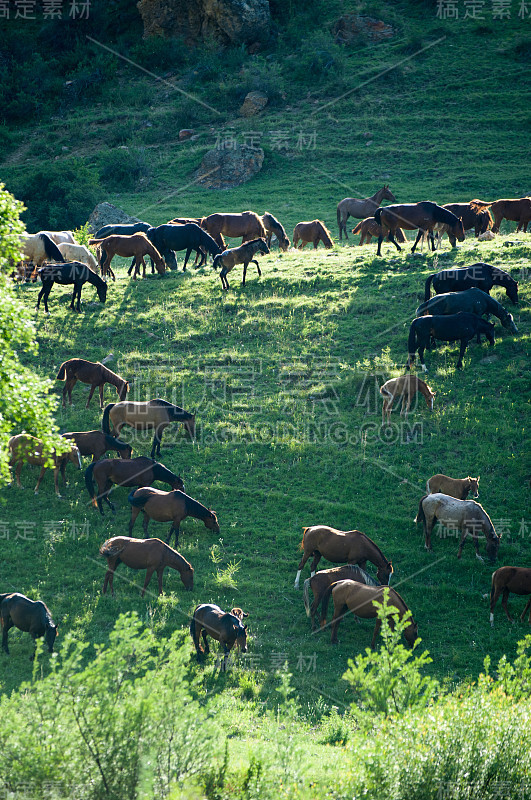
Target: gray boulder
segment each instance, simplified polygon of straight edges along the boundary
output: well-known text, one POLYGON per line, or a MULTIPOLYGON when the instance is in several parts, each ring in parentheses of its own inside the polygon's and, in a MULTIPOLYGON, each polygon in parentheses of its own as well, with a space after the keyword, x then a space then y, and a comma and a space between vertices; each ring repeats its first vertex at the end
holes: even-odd
POLYGON ((261 170, 264 158, 264 151, 260 148, 254 148, 247 145, 236 145, 230 149, 216 148, 206 153, 196 174, 196 180, 204 187, 214 189, 224 189, 236 187, 248 181, 261 170))
POLYGON ((121 209, 107 202, 102 202, 97 205, 92 212, 88 220, 89 232, 94 233, 105 225, 114 224, 124 224, 140 222, 140 219, 129 215, 121 209))

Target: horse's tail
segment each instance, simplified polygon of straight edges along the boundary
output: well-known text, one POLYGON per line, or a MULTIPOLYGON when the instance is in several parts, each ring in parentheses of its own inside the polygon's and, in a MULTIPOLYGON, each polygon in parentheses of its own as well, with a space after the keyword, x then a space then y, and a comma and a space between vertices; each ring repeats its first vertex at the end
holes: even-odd
POLYGON ((60 367, 58 373, 56 377, 56 380, 60 380, 65 381, 67 376, 66 375, 66 364, 69 362, 63 362, 60 367))
POLYGON ((425 514, 423 508, 423 502, 425 498, 429 495, 426 495, 421 498, 419 505, 419 508, 416 516, 413 520, 415 524, 422 523, 423 525, 426 521, 425 514))
POLYGON ((437 273, 433 273, 426 279, 425 283, 425 287, 424 300, 425 302, 430 299, 431 289, 431 285, 433 280, 437 273))
POLYGON ((8 593, 0 594, 0 604, 11 594, 13 593, 9 592, 8 593))
POLYGON ((337 209, 337 223, 340 228, 341 228, 341 213, 340 204, 338 204, 337 209))
POLYGON ((109 403, 105 408, 103 413, 102 422, 102 430, 105 434, 110 435, 110 431, 109 416, 111 409, 114 407, 115 403, 109 403))
POLYGON ((220 265, 220 262, 222 266, 222 253, 215 255, 213 261, 213 268, 218 270, 218 266, 220 265))
POLYGON ((355 228, 352 229, 352 233, 355 234, 357 234, 361 232, 362 224, 363 224, 363 220, 357 224, 355 228))
POLYGON ((381 213, 382 209, 380 207, 376 209, 374 213, 374 217, 376 221, 380 226, 381 224, 381 213))
POLYGON ((332 591, 336 584, 336 582, 328 586, 323 595, 321 599, 321 628, 326 624, 326 618, 328 607, 329 602, 332 591))
POLYGON ((90 464, 85 473, 85 482, 87 490, 93 502, 96 494, 93 481, 93 471, 95 466, 94 462, 90 464))
POLYGON ((309 594, 310 584, 311 578, 307 578, 304 582, 303 589, 303 599, 306 613, 307 617, 310 617, 310 607, 309 594))
POLYGON ((306 533, 306 531, 310 528, 308 527, 303 527, 303 532, 302 539, 300 545, 300 549, 303 550, 304 550, 304 540, 306 533))
POLYGON ((133 488, 133 489, 128 496, 128 501, 132 506, 142 508, 145 504, 150 497, 144 496, 140 496, 135 498, 134 495, 138 488, 133 488))
POLYGON ((418 317, 422 315, 426 312, 427 308, 426 307, 428 301, 423 302, 425 303, 420 304, 417 308, 415 312, 416 317, 418 317))
POLYGON ((47 234, 42 233, 38 235, 43 243, 46 255, 49 258, 59 262, 64 263, 65 259, 63 255, 55 243, 47 234))
POLYGON ((92 238, 88 240, 88 245, 96 246, 100 245, 100 243, 105 239, 92 238))
POLYGON ((196 650, 200 651, 202 650, 199 639, 196 634, 196 624, 194 612, 191 619, 189 627, 191 636, 194 644, 196 648, 196 650))

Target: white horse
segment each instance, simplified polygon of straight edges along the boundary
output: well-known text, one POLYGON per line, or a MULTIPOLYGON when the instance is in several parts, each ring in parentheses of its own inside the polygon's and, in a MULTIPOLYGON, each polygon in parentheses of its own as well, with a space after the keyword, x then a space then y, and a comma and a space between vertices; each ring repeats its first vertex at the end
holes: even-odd
POLYGON ((32 234, 22 233, 20 236, 20 245, 23 261, 31 262, 36 266, 41 266, 44 261, 56 261, 63 262, 64 258, 57 246, 47 234, 43 233, 32 234))
POLYGON ((96 273, 98 272, 98 263, 96 259, 89 249, 83 245, 67 243, 60 243, 58 248, 66 261, 75 261, 83 263, 96 273))
POLYGON ((39 231, 39 233, 43 233, 50 237, 54 243, 58 245, 62 243, 67 243, 76 244, 72 231, 39 231))

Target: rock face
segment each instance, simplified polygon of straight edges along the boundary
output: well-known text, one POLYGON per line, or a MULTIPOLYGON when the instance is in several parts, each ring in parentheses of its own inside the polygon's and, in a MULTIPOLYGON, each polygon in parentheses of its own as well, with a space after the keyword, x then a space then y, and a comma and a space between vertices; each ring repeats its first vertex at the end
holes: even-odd
POLYGON ((196 174, 196 178, 199 183, 207 188, 216 189, 224 189, 236 187, 249 180, 261 170, 265 152, 260 148, 255 148, 245 145, 237 145, 230 149, 216 148, 206 153, 196 174))
POLYGON ((243 117, 249 117, 257 114, 267 105, 269 98, 264 93, 257 91, 251 91, 246 96, 242 105, 239 110, 239 115, 243 117))
POLYGON ((124 224, 140 222, 141 220, 135 217, 130 216, 119 208, 107 202, 102 202, 95 207, 90 216, 88 222, 90 232, 94 233, 105 225, 112 224, 124 224))
POLYGON ((271 20, 268 0, 139 0, 137 5, 143 21, 145 36, 182 37, 189 44, 195 44, 203 39, 213 37, 224 45, 235 44, 254 44, 268 39, 270 34, 271 20))
POLYGON ((367 16, 351 14, 345 14, 333 23, 331 30, 336 44, 349 45, 353 43, 359 35, 363 35, 372 41, 379 41, 383 39, 391 38, 395 32, 391 25, 389 25, 380 20, 367 16))

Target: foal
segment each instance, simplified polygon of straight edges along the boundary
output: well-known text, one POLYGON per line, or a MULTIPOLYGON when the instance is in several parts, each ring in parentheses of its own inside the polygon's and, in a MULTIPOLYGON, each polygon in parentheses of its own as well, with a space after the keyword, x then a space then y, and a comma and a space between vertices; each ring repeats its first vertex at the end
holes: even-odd
POLYGON ((90 391, 86 406, 88 408, 96 387, 99 388, 100 410, 104 408, 103 396, 105 382, 115 386, 120 400, 125 400, 130 386, 129 382, 118 375, 99 362, 93 362, 77 358, 66 360, 61 366, 55 380, 65 381, 62 404, 66 408, 66 398, 67 394, 72 405, 72 389, 78 380, 91 385, 90 391))
POLYGON ((234 266, 240 263, 244 265, 243 274, 242 286, 245 285, 246 274, 249 263, 255 263, 257 267, 259 278, 262 274, 257 260, 253 258, 256 253, 269 254, 270 251, 264 239, 258 238, 241 245, 240 247, 227 250, 222 253, 215 256, 213 262, 213 267, 216 268, 221 264, 221 269, 220 276, 222 284, 222 289, 227 290, 230 288, 226 276, 232 270, 234 266))
POLYGON ((380 389, 380 393, 384 399, 382 411, 382 425, 384 424, 385 416, 387 416, 387 422, 389 423, 394 401, 397 398, 402 398, 401 416, 405 412, 405 418, 407 419, 408 414, 413 397, 420 391, 425 399, 429 410, 433 412, 433 405, 435 394, 425 382, 413 375, 408 375, 388 380, 380 389))

